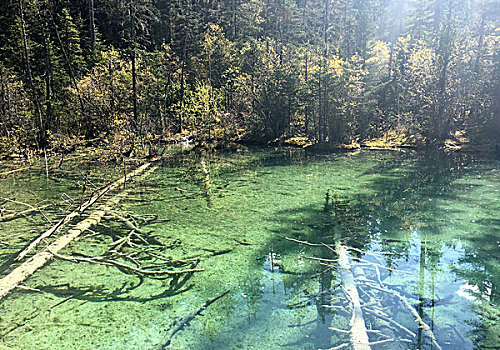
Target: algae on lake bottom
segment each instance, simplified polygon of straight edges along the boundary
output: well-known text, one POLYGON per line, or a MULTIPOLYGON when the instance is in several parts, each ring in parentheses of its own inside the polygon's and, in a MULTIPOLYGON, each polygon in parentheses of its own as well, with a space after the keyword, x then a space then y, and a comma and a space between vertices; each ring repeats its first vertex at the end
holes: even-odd
MULTIPOLYGON (((175 260, 199 258, 202 271, 175 279, 148 279, 126 274, 113 267, 56 260, 27 280, 25 286, 41 291, 18 290, 0 303, 0 349, 154 349, 169 341, 168 349, 314 349, 335 347, 346 341, 346 337, 328 328, 346 328, 350 316, 322 306, 341 302, 343 298, 335 270, 308 258, 336 259, 328 248, 303 245, 284 239, 288 237, 309 242, 333 244, 334 230, 338 228, 348 245, 369 253, 385 252, 391 254, 376 258, 371 254, 352 254, 398 271, 381 269, 381 279, 404 295, 431 326, 442 349, 465 349, 486 348, 499 344, 498 300, 499 269, 499 162, 465 155, 377 153, 341 154, 319 154, 298 150, 257 151, 206 156, 185 155, 168 162, 136 188, 134 198, 122 203, 119 209, 136 214, 156 214, 158 219, 141 227, 165 247, 161 253, 175 260), (228 290, 228 294, 211 305, 173 335, 180 324, 207 301, 228 290), (325 196, 328 191, 330 204, 325 205, 325 196)), ((95 230, 101 233, 76 242, 64 254, 100 254, 110 242, 110 235, 124 229, 123 225, 108 218, 95 230)), ((385 301, 392 318, 416 334, 408 343, 386 343, 372 348, 430 348, 428 340, 420 334, 416 323, 395 301, 388 297, 385 301)), ((0 237, 6 237, 24 228, 31 230, 41 223, 30 218, 3 225, 0 237)), ((54 188, 54 198, 73 186, 75 182, 60 179, 68 188, 54 188)), ((365 315, 370 328, 380 326, 375 318, 365 315)), ((0 254, 10 254, 12 248, 0 246, 0 254)), ((375 278, 375 270, 365 267, 368 277, 375 278)), ((393 333, 394 338, 407 338, 405 333, 393 333)))

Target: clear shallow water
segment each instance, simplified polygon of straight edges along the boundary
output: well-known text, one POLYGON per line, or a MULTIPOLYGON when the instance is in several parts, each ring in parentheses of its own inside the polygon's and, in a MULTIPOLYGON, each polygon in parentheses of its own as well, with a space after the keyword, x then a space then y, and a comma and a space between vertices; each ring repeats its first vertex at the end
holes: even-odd
MULTIPOLYGON (((347 245, 365 252, 351 251, 351 257, 360 259, 355 274, 378 282, 377 267, 383 287, 402 295, 432 329, 442 349, 490 349, 500 344, 499 300, 500 258, 499 194, 500 162, 464 155, 379 153, 339 154, 309 154, 299 150, 257 151, 223 155, 188 156, 165 164, 136 188, 129 200, 121 203, 121 209, 137 214, 156 214, 158 219, 144 226, 153 238, 166 246, 163 252, 174 260, 196 258, 204 271, 176 279, 154 280, 127 275, 112 267, 56 260, 30 278, 25 285, 41 292, 17 290, 0 304, 0 349, 156 349, 163 346, 168 349, 326 349, 346 343, 348 336, 328 328, 347 329, 350 313, 335 269, 310 258, 336 259, 335 254, 325 246, 311 246, 290 241, 286 237, 317 244, 324 243, 333 245, 338 237, 347 245), (205 303, 227 291, 226 295, 211 304, 189 322, 184 322, 205 303), (345 309, 323 307, 340 305, 345 309)), ((397 297, 360 283, 360 295, 366 302, 365 320, 369 329, 379 330, 398 341, 375 345, 373 349, 432 349, 429 340, 397 297), (388 321, 372 315, 379 311, 416 335, 411 335, 388 321)), ((80 240, 64 253, 100 254, 111 241, 109 237, 97 235, 80 240)), ((0 227, 1 236, 33 226, 35 222, 19 220, 0 227)), ((125 229, 108 218, 95 231, 105 233, 125 229)), ((0 246, 0 253, 7 257, 13 248, 0 246)), ((369 334, 372 341, 386 339, 375 334, 369 334)), ((64 188, 56 188, 52 194, 56 198, 64 188)), ((73 182, 66 179, 62 182, 70 188, 73 182)))

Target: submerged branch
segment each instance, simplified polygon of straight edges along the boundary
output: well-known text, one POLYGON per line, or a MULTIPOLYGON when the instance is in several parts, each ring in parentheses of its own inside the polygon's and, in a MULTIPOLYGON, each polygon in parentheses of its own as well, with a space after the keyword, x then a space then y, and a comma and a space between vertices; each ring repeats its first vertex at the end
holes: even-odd
POLYGON ((290 241, 306 245, 311 246, 321 246, 324 244, 317 244, 299 240, 287 237, 285 237, 285 239, 290 241))
POLYGON ((36 239, 24 250, 14 259, 17 261, 21 260, 23 258, 30 252, 45 238, 49 237, 63 227, 63 226, 74 218, 80 215, 88 208, 94 204, 94 203, 108 192, 118 187, 123 184, 129 179, 134 176, 140 174, 152 164, 150 163, 146 163, 129 174, 117 180, 106 186, 100 190, 88 200, 81 205, 80 208, 72 212, 66 216, 46 231, 36 239))
POLYGON ((112 210, 107 212, 108 213, 117 219, 123 222, 126 226, 135 231, 142 234, 146 234, 144 233, 146 232, 141 229, 135 224, 123 216, 119 214, 115 211, 112 210))
POLYGON ((141 275, 146 275, 150 276, 159 275, 173 275, 203 271, 203 269, 198 269, 170 270, 148 270, 136 267, 111 259, 109 259, 103 256, 97 257, 90 257, 92 258, 83 257, 67 256, 56 253, 49 250, 55 257, 65 260, 75 262, 84 262, 100 264, 110 266, 114 266, 118 268, 123 269, 136 274, 141 275))
POLYGON ((32 207, 23 211, 9 214, 5 215, 0 215, 0 221, 2 222, 11 220, 17 218, 18 216, 22 216, 34 212, 39 212, 42 210, 52 205, 48 204, 43 206, 37 207, 32 207))
POLYGON ((416 334, 405 327, 399 323, 384 315, 376 310, 372 310, 370 309, 364 308, 365 311, 373 315, 374 316, 379 318, 395 326, 404 331, 413 337, 416 337, 416 334))
POLYGON ((23 171, 30 168, 31 167, 24 167, 20 168, 4 172, 0 173, 0 176, 6 176, 14 173, 23 171))
POLYGON ((158 346, 157 349, 162 350, 168 349, 174 335, 180 331, 193 320, 196 316, 201 315, 202 312, 209 306, 226 295, 231 291, 227 290, 213 298, 206 301, 200 308, 183 318, 173 330, 166 341, 158 346))
MULTIPOLYGON (((408 301, 404 296, 393 290, 387 288, 381 287, 377 287, 373 285, 375 282, 368 280, 363 280, 362 283, 365 283, 370 286, 370 287, 394 296, 398 298, 403 305, 412 315, 415 319, 415 321, 419 324, 419 328, 421 328, 426 336, 430 339, 433 345, 437 350, 441 350, 441 346, 438 344, 434 334, 429 325, 426 324, 418 313, 412 305, 408 301)), ((381 315, 377 315, 378 317, 383 318, 381 315)), ((390 322, 389 319, 385 319, 386 321, 390 322)), ((410 332, 409 330, 405 329, 405 331, 410 332)), ((401 325, 399 325, 401 329, 403 329, 401 325)), ((414 336, 413 332, 410 333, 414 336)))
MULTIPOLYGON (((104 215, 106 210, 111 210, 112 207, 117 205, 121 199, 126 193, 126 189, 105 202, 87 218, 81 221, 77 224, 64 235, 58 238, 42 251, 34 255, 24 263, 17 267, 6 276, 0 279, 0 299, 6 296, 9 292, 53 258, 53 252, 57 253, 79 237, 86 230, 99 222, 104 215)), ((20 254, 21 257, 25 255, 35 247, 40 241, 49 236, 60 228, 74 217, 80 214, 78 210, 67 216, 33 242, 29 247, 20 254)), ((146 163, 127 175, 128 178, 140 175, 147 176, 157 168, 151 167, 152 163, 146 163)), ((105 188, 106 191, 102 190, 97 197, 94 197, 94 202, 101 196, 112 188, 116 188, 125 182, 125 176, 105 188)), ((88 207, 93 203, 88 202, 88 207)))

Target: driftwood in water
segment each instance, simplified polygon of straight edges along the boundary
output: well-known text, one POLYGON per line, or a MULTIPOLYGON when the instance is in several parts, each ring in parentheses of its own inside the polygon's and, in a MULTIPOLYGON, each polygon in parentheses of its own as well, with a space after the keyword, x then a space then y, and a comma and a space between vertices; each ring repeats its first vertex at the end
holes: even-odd
POLYGON ((79 209, 72 212, 62 219, 57 223, 46 231, 35 240, 14 259, 19 261, 31 251, 44 239, 50 236, 62 228, 65 224, 69 222, 74 218, 81 215, 84 211, 95 203, 99 199, 104 195, 110 191, 117 188, 122 185, 126 183, 127 179, 134 177, 143 173, 152 163, 146 163, 138 168, 134 171, 117 180, 106 186, 92 195, 90 199, 80 205, 79 209))
POLYGON ((30 207, 30 208, 23 211, 18 212, 9 214, 3 215, 0 216, 0 222, 8 221, 16 218, 20 216, 26 215, 35 212, 42 212, 40 211, 52 205, 48 204, 43 206, 37 207, 30 207))
MULTIPOLYGON (((44 250, 36 254, 19 266, 6 276, 0 280, 0 300, 13 289, 36 271, 47 263, 54 256, 53 253, 57 253, 81 235, 84 231, 97 224, 105 214, 118 204, 122 197, 126 195, 128 190, 124 190, 108 200, 85 219, 81 221, 70 229, 67 234, 58 238, 44 250)), ((152 163, 146 163, 126 176, 116 181, 112 184, 98 193, 98 197, 94 196, 92 203, 86 201, 86 209, 99 198, 111 189, 109 187, 116 188, 121 185, 128 179, 140 175, 146 176, 155 170, 157 167, 150 167, 152 163)), ((82 212, 73 212, 54 226, 30 246, 34 246, 40 241, 57 230, 70 220, 82 212)))
POLYGON ((208 300, 197 310, 191 313, 178 322, 176 327, 171 331, 164 343, 158 346, 157 349, 162 350, 168 349, 168 345, 169 346, 174 335, 184 328, 186 326, 197 316, 199 315, 209 306, 226 295, 231 291, 229 289, 213 298, 208 300))
POLYGON ((350 323, 350 336, 351 344, 354 350, 369 350, 371 349, 368 335, 363 315, 359 294, 349 261, 346 247, 337 242, 335 249, 338 256, 339 271, 346 296, 352 304, 353 309, 352 316, 350 323))

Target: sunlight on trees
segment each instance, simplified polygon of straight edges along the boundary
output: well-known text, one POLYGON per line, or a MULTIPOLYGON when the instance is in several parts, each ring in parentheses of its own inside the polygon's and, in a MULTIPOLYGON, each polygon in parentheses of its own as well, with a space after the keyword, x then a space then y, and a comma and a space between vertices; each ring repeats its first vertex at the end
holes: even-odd
POLYGON ((180 132, 197 134, 201 139, 266 141, 300 136, 319 143, 344 144, 383 136, 390 132, 419 139, 421 144, 440 145, 457 132, 465 132, 469 138, 483 144, 490 135, 498 143, 491 130, 499 116, 495 97, 498 91, 498 7, 491 1, 418 0, 414 1, 292 1, 266 3, 258 0, 248 2, 194 3, 185 0, 92 2, 83 1, 49 2, 7 0, 0 5, 3 26, 0 32, 1 95, 1 144, 12 144, 18 153, 22 148, 45 147, 48 132, 89 139, 126 131, 134 143, 148 133, 165 139, 180 132))

